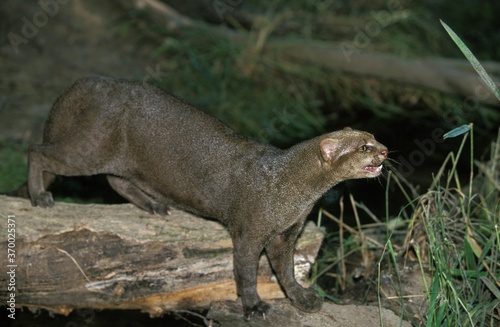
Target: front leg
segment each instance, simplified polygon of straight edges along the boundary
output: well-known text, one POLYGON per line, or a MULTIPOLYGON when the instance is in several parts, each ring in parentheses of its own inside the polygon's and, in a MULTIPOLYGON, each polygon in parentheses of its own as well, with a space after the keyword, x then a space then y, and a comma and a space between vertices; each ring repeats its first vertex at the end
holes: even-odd
POLYGON ((264 247, 264 242, 257 241, 255 238, 242 236, 240 237, 233 237, 234 253, 233 252, 234 258, 233 262, 236 285, 238 294, 241 298, 244 314, 244 319, 248 321, 252 316, 256 316, 265 318, 270 308, 270 306, 261 300, 257 292, 257 277, 259 257, 264 247))
POLYGON ((267 244, 266 249, 267 255, 281 285, 294 306, 305 312, 315 312, 320 310, 322 305, 323 299, 314 290, 303 288, 296 280, 294 274, 294 260, 293 262, 294 247, 297 237, 303 226, 302 222, 294 225, 284 232, 276 236, 267 244))

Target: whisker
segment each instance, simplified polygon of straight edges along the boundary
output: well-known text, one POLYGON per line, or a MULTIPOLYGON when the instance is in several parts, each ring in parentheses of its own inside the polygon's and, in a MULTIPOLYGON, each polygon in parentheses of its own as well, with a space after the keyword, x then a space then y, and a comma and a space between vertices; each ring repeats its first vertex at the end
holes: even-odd
POLYGON ((381 180, 382 176, 386 181, 387 179, 384 174, 379 174, 381 175, 377 176, 377 178, 376 178, 380 185, 380 186, 384 186, 381 180))
POLYGON ((384 161, 384 166, 382 166, 388 170, 386 171, 392 171, 393 173, 397 173, 398 169, 395 167, 402 165, 398 162, 394 161, 395 162, 387 161, 388 160, 384 161))
POLYGON ((402 164, 400 162, 392 158, 388 158, 390 157, 386 158, 387 161, 395 163, 399 165, 402 164))

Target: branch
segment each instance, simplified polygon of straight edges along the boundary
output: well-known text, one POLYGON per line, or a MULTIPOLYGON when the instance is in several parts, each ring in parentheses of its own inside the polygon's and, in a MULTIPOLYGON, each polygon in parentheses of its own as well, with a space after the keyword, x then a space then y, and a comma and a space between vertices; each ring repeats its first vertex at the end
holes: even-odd
MULTIPOLYGON (((219 26, 210 25, 200 20, 192 19, 179 13, 164 3, 157 0, 119 0, 124 7, 147 10, 158 25, 165 25, 169 31, 183 33, 182 28, 188 27, 202 29, 229 39, 243 46, 251 46, 253 53, 262 55, 271 60, 291 61, 298 62, 306 66, 314 66, 322 70, 337 71, 362 76, 367 76, 399 83, 403 83, 467 97, 473 96, 473 101, 495 106, 500 106, 499 101, 484 87, 479 77, 467 61, 463 60, 435 58, 423 59, 412 59, 404 58, 391 54, 370 51, 352 41, 336 44, 331 42, 301 39, 297 40, 287 40, 264 37, 268 29, 273 29, 283 22, 281 18, 258 27, 254 26, 258 37, 241 30, 237 31, 229 29, 223 25, 219 26)), ((500 64, 493 62, 487 62, 483 65, 490 74, 500 72, 500 64)), ((497 78, 494 83, 500 87, 500 82, 497 78)))

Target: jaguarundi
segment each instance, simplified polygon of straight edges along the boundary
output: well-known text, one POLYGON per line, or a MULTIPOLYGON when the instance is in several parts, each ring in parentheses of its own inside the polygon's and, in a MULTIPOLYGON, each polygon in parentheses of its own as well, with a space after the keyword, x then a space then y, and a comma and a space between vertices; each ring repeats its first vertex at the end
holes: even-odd
POLYGON ((265 250, 282 288, 295 307, 307 312, 320 311, 323 299, 313 290, 304 288, 295 281, 293 258, 294 244, 308 214, 322 194, 338 183, 348 179, 371 178, 381 175, 382 165, 389 151, 369 133, 347 128, 307 140, 285 150, 244 138, 223 123, 151 84, 99 77, 80 79, 57 99, 46 122, 42 144, 29 147, 28 193, 34 206, 51 207, 55 204, 51 193, 46 190, 57 175, 70 176, 105 174, 110 184, 118 193, 138 207, 151 213, 166 215, 171 206, 205 217, 217 219, 229 229, 234 248, 234 271, 238 294, 241 298, 245 320, 255 315, 264 317, 271 307, 261 300, 256 290, 259 255, 265 250))

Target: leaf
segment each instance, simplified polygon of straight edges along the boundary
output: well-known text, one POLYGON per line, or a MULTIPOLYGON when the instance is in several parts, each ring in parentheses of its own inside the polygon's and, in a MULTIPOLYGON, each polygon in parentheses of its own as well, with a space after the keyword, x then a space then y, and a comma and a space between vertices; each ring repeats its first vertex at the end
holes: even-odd
POLYGON ((465 124, 463 125, 458 127, 451 130, 443 135, 443 139, 450 138, 452 138, 463 134, 469 131, 471 127, 470 128, 470 124, 465 124))
POLYGON ((451 28, 441 20, 440 21, 445 29, 452 39, 462 52, 482 79, 486 84, 489 89, 497 98, 500 102, 500 91, 496 85, 480 63, 474 55, 465 44, 451 28))

